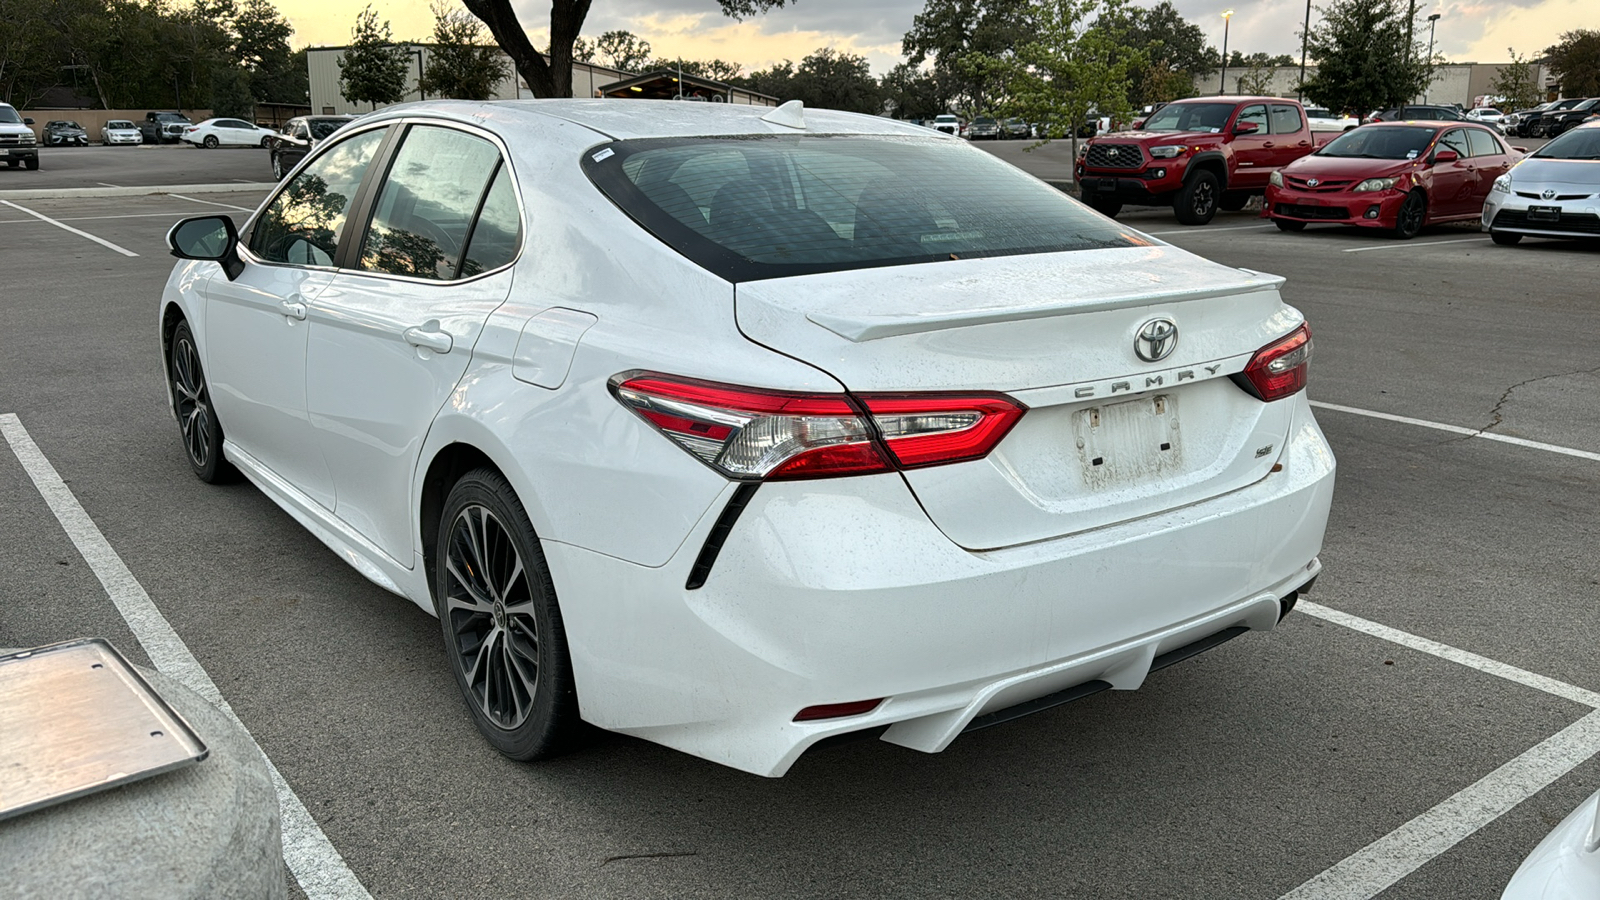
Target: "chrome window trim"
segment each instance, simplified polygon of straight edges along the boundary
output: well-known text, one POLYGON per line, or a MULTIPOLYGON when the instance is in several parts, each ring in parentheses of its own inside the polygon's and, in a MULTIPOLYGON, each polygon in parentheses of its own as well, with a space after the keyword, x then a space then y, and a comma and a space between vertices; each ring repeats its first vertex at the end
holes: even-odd
MULTIPOLYGON (((352 274, 410 284, 445 286, 470 283, 502 272, 517 265, 524 254, 530 229, 520 182, 507 145, 496 133, 480 127, 452 120, 414 114, 381 120, 339 136, 335 143, 326 139, 305 156, 270 199, 251 216, 243 232, 252 234, 258 217, 292 181, 301 169, 332 147, 367 131, 380 127, 422 125, 452 128, 488 140, 500 154, 501 165, 510 173, 520 224, 518 246, 512 258, 502 265, 466 278, 459 278, 446 281, 375 272, 356 268, 264 262, 249 254, 242 240, 240 244, 241 255, 248 261, 263 265, 352 274)), ((361 226, 360 240, 364 240, 371 221, 370 217, 361 226)), ((386 170, 381 177, 386 180, 388 175, 386 170)), ((404 147, 404 139, 396 152, 404 147)), ((486 192, 491 185, 485 184, 486 192)))

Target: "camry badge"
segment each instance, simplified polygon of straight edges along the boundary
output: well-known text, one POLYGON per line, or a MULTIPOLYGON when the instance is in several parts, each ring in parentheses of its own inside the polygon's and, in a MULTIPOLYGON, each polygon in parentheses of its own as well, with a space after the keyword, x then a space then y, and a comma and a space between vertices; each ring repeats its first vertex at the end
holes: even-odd
POLYGON ((1135 353, 1144 362, 1155 362, 1165 359, 1175 350, 1178 342, 1178 330, 1176 325, 1171 319, 1162 317, 1149 320, 1140 327, 1135 342, 1135 353))
POLYGON ((1309 178, 1306 183, 1309 187, 1316 187, 1321 183, 1319 179, 1315 178, 1309 178))
POLYGON ((1541 198, 1548 201, 1556 198, 1557 192, 1553 189, 1547 188, 1542 191, 1541 198))

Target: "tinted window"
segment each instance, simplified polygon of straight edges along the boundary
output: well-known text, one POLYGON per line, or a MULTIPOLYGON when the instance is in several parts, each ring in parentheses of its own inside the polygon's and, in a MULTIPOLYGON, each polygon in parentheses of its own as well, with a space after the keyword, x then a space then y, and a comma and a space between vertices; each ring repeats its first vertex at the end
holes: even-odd
POLYGON ((1470 156, 1470 149, 1464 129, 1453 129, 1440 138, 1438 149, 1447 149, 1454 150, 1460 157, 1464 158, 1470 156))
POLYGON ((1299 132, 1302 128, 1300 110, 1292 106, 1273 104, 1270 109, 1272 133, 1277 134, 1289 134, 1299 132))
POLYGON ((470 225, 499 159, 498 151, 489 141, 454 129, 426 126, 413 126, 396 156, 380 193, 356 267, 369 271, 447 281, 455 277, 470 225))
POLYGON ((1174 103, 1161 108, 1147 120, 1144 131, 1195 131, 1215 133, 1220 132, 1236 108, 1234 104, 1222 103, 1174 103))
POLYGON ((1143 245, 1122 228, 1091 213, 1056 190, 979 150, 938 139, 806 135, 763 137, 654 139, 617 142, 584 156, 585 171, 609 197, 664 242, 702 266, 735 281, 858 268, 963 258, 1143 245))
POLYGON ((521 217, 512 184, 513 174, 502 163, 485 199, 480 214, 472 229, 461 269, 462 277, 468 277, 503 266, 514 259, 518 250, 521 228, 521 217))
POLYGON ((1235 126, 1245 123, 1253 123, 1257 125, 1259 134, 1268 134, 1267 108, 1263 105, 1251 105, 1242 109, 1236 121, 1235 126))
MULTIPOLYGON (((317 139, 323 139, 347 123, 347 120, 333 120, 319 119, 310 121, 310 133, 317 139)), ((302 123, 302 132, 305 132, 306 124, 302 123)))
POLYGON ((1487 132, 1477 129, 1471 129, 1467 131, 1469 145, 1473 156, 1491 156, 1503 153, 1502 149, 1494 137, 1487 132))
POLYGON ((1400 160, 1417 158, 1425 151, 1437 133, 1436 128, 1419 126, 1365 126, 1343 133, 1317 152, 1319 156, 1400 160))
POLYGON ((331 265, 352 199, 387 129, 375 129, 354 136, 334 146, 294 178, 264 211, 254 228, 250 244, 251 251, 266 261, 296 264, 331 265))

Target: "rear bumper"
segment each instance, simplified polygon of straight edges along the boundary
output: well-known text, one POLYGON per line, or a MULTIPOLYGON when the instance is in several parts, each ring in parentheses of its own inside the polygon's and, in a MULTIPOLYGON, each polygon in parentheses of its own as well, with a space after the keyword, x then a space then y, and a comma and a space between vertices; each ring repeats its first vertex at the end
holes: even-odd
POLYGON ((1387 229, 1396 228, 1398 212, 1406 197, 1402 191, 1342 192, 1315 193, 1269 186, 1265 193, 1262 217, 1318 224, 1335 224, 1387 229))
POLYGON ((808 747, 829 736, 888 726, 882 739, 926 752, 941 751, 976 718, 1097 679, 1123 691, 1139 688, 1157 656, 1235 626, 1269 631, 1279 618, 1279 600, 1315 576, 1333 488, 1334 459, 1302 394, 1286 402, 1297 404, 1282 471, 1242 489, 1181 509, 1067 537, 988 552, 963 551, 934 527, 898 475, 762 485, 736 523, 703 589, 684 590, 685 579, 722 506, 718 505, 667 565, 653 570, 561 543, 544 544, 562 605, 584 719, 753 773, 781 776, 808 747), (792 721, 802 707, 879 698, 886 700, 868 714, 804 723, 792 721))

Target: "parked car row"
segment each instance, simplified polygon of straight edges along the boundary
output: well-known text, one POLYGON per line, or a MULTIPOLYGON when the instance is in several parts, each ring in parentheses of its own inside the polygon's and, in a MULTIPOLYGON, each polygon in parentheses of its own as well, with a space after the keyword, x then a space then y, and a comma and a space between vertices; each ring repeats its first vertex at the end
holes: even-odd
POLYGON ((1585 98, 1579 97, 1551 101, 1529 109, 1515 111, 1503 117, 1500 123, 1506 133, 1521 137, 1544 138, 1553 138, 1600 114, 1600 98, 1585 98))
POLYGON ((284 130, 270 145, 270 161, 274 180, 280 181, 308 154, 322 141, 355 118, 347 115, 299 116, 286 123, 284 130))

